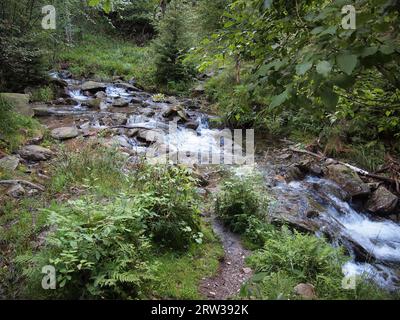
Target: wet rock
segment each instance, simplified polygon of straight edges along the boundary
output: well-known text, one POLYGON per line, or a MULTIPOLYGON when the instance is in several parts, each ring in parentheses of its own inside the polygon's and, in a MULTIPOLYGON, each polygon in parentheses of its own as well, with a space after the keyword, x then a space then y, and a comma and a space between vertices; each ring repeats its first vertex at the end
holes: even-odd
POLYGON ((326 172, 328 178, 334 181, 346 191, 352 197, 367 195, 370 193, 370 189, 368 185, 362 181, 358 174, 349 168, 344 165, 340 164, 332 164, 327 167, 327 174, 326 172))
POLYGON ((13 198, 19 198, 24 195, 26 191, 25 190, 20 184, 15 184, 8 188, 6 192, 8 196, 12 197, 13 198))
POLYGON ((20 149, 18 153, 23 158, 27 160, 36 161, 43 161, 48 160, 53 156, 53 152, 50 150, 46 148, 36 145, 27 145, 20 149))
POLYGON ((194 121, 189 121, 191 122, 187 122, 185 125, 186 128, 194 130, 197 130, 199 126, 199 123, 194 121))
POLYGON ((310 173, 316 176, 321 176, 323 175, 323 171, 322 167, 316 164, 312 164, 309 169, 310 173))
POLYGON ((292 156, 292 154, 286 153, 279 155, 277 158, 281 160, 287 160, 291 158, 292 156))
POLYGON ((107 94, 103 91, 100 91, 95 94, 95 98, 99 99, 103 99, 102 100, 107 98, 107 94))
POLYGON ((139 133, 139 129, 128 129, 126 135, 129 137, 134 137, 139 133))
POLYGON ((54 129, 51 132, 51 137, 55 138, 53 139, 64 140, 71 139, 77 137, 79 134, 78 129, 75 127, 62 127, 54 129))
POLYGON ((125 125, 127 122, 127 115, 123 113, 114 113, 101 119, 103 124, 106 126, 125 125))
POLYGON ((74 106, 79 105, 79 102, 76 100, 72 98, 65 98, 64 100, 66 105, 69 105, 74 106))
POLYGON ((16 112, 25 116, 32 117, 34 114, 33 109, 30 107, 29 102, 30 97, 29 94, 7 93, 0 93, 1 97, 4 99, 13 106, 16 112))
POLYGON ((185 99, 181 102, 185 109, 195 110, 200 109, 200 105, 196 100, 190 99, 185 99))
POLYGON ((130 103, 135 104, 142 104, 143 100, 139 97, 132 97, 130 103))
POLYGON ((129 102, 121 98, 117 98, 113 100, 112 105, 114 107, 120 108, 125 107, 127 107, 129 104, 129 102))
POLYGON ((97 93, 98 91, 102 91, 106 90, 107 87, 106 84, 100 82, 90 81, 85 81, 87 82, 83 83, 81 89, 84 91, 88 91, 92 93, 97 93))
POLYGON ((100 110, 106 110, 108 108, 108 104, 104 101, 101 101, 99 107, 100 110))
POLYGON ((11 171, 15 171, 16 167, 17 168, 20 161, 20 160, 18 157, 10 155, 11 156, 7 156, 0 159, 0 169, 11 172, 11 171))
POLYGON ((143 129, 142 129, 138 131, 137 136, 139 138, 147 142, 153 143, 152 142, 160 141, 162 136, 164 135, 163 131, 156 129, 149 130, 143 129))
POLYGON ((315 289, 313 285, 304 283, 300 283, 294 288, 294 292, 295 294, 300 296, 305 299, 315 299, 316 297, 315 289))
POLYGON ((96 109, 100 109, 100 105, 102 101, 102 100, 97 98, 95 99, 91 99, 83 101, 82 100, 82 105, 85 106, 87 106, 89 108, 96 109))
POLYGON ((287 182, 295 181, 304 179, 305 175, 297 165, 293 165, 289 167, 285 175, 285 178, 287 182))
POLYGON ((179 121, 180 120, 184 122, 188 121, 188 117, 185 111, 181 106, 177 105, 176 106, 172 106, 168 108, 167 109, 163 114, 163 117, 168 118, 175 117, 179 117, 179 121))
POLYGON ((155 111, 151 109, 147 108, 148 109, 145 109, 142 111, 143 115, 147 117, 151 117, 155 115, 155 111))
POLYGON ((393 194, 383 186, 381 186, 376 190, 374 191, 369 199, 366 204, 366 208, 369 212, 377 214, 391 214, 395 210, 398 203, 398 197, 393 194))
POLYGON ((142 91, 139 88, 131 84, 127 83, 119 83, 115 85, 117 86, 117 87, 125 89, 129 91, 142 91))
POLYGON ((33 108, 34 116, 39 117, 43 117, 50 116, 55 113, 54 112, 52 109, 46 106, 38 106, 33 108))
POLYGON ((315 210, 309 210, 306 214, 307 218, 310 218, 311 219, 319 217, 320 214, 321 213, 315 210))

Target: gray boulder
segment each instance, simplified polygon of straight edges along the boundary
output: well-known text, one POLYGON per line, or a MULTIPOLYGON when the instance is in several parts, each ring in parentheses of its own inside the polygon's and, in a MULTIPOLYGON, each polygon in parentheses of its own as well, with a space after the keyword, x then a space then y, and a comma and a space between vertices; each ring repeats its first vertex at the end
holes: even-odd
POLYGON ((14 156, 7 156, 0 159, 0 169, 2 169, 6 171, 13 171, 17 168, 20 161, 20 160, 18 157, 14 156))
POLYGON ((102 91, 106 90, 107 87, 106 84, 99 82, 92 81, 88 81, 84 83, 83 82, 81 89, 84 91, 88 91, 92 93, 97 93, 98 91, 102 91))
POLYGON ((78 129, 75 127, 62 127, 54 129, 51 132, 51 137, 53 137, 55 139, 61 140, 65 140, 77 137, 79 134, 78 129))
POLYGON ((115 107, 119 108, 126 107, 129 105, 129 102, 121 98, 117 98, 113 100, 112 106, 115 107))
POLYGON ((31 117, 35 114, 29 104, 29 100, 30 98, 29 94, 7 93, 0 93, 0 96, 13 106, 15 111, 25 116, 31 117))
POLYGON ((53 152, 50 150, 46 148, 36 145, 28 145, 21 148, 18 153, 19 153, 21 157, 27 160, 38 161, 43 161, 48 160, 53 156, 53 152))
POLYGON ((8 188, 6 192, 8 196, 12 197, 13 198, 19 198, 24 195, 26 191, 25 190, 20 184, 15 184, 8 188))
POLYGON ((366 204, 366 208, 369 212, 377 214, 392 214, 395 209, 398 203, 398 197, 393 194, 383 186, 381 186, 376 190, 374 191, 369 199, 366 204))

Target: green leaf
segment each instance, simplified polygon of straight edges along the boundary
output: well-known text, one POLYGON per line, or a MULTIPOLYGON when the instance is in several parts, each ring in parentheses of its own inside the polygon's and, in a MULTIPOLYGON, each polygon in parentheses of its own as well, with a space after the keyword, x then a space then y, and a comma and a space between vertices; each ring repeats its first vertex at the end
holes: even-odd
POLYGON ((321 61, 317 64, 316 69, 318 73, 326 77, 328 76, 332 69, 332 67, 331 63, 325 60, 323 61, 321 61))
POLYGON ((271 108, 271 109, 279 106, 289 99, 289 88, 288 88, 280 94, 273 97, 269 107, 271 108))
POLYGON ((357 64, 357 62, 358 60, 356 55, 348 54, 343 54, 345 55, 340 55, 336 58, 338 66, 342 71, 348 75, 351 75, 357 64))
POLYGON ((312 68, 313 64, 312 62, 307 62, 300 64, 296 66, 296 71, 297 75, 303 75, 309 70, 312 68))
POLYGON ((378 50, 378 48, 374 46, 372 47, 368 47, 363 50, 361 54, 362 57, 367 57, 375 54, 378 50))
POLYGON ((338 102, 339 98, 337 94, 330 88, 327 87, 323 89, 320 96, 322 101, 326 107, 330 109, 334 109, 336 106, 338 102))
POLYGON ((386 55, 390 55, 390 54, 394 53, 395 49, 392 46, 388 45, 382 45, 379 50, 381 50, 379 51, 386 55))
POLYGON ((337 26, 331 26, 329 27, 319 34, 321 36, 326 35, 330 34, 328 35, 333 35, 335 34, 337 30, 337 26))

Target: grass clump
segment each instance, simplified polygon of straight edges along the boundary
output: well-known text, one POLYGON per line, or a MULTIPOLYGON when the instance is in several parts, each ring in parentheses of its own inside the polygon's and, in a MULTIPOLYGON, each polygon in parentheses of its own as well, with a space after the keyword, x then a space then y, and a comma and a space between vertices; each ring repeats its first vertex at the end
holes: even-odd
POLYGON ((44 87, 39 87, 32 90, 31 96, 31 100, 34 102, 49 102, 55 99, 55 95, 52 87, 48 86, 42 86, 44 87))
POLYGON ((199 283, 205 277, 210 277, 214 275, 218 269, 220 260, 224 254, 222 246, 211 230, 211 226, 207 224, 202 224, 201 231, 204 235, 203 241, 202 245, 191 246, 188 251, 184 253, 171 251, 164 253, 161 257, 157 257, 157 261, 159 265, 158 277, 159 281, 154 295, 163 299, 183 299, 196 300, 205 298, 199 292, 199 283))
POLYGON ((13 152, 22 144, 28 139, 41 130, 41 126, 38 121, 29 117, 20 114, 15 112, 14 108, 10 103, 0 96, 0 149, 5 149, 6 151, 13 152))
POLYGON ((256 251, 249 257, 247 262, 256 272, 255 276, 242 288, 241 294, 245 297, 254 297, 258 299, 303 299, 294 293, 294 287, 300 283, 307 283, 314 286, 316 295, 315 299, 339 300, 344 299, 388 299, 393 298, 391 294, 373 284, 368 278, 362 276, 357 278, 355 289, 347 290, 342 287, 344 276, 342 272, 342 266, 349 258, 341 247, 333 247, 323 238, 319 238, 313 235, 302 234, 296 231, 291 231, 285 227, 271 229, 265 236, 266 240, 263 248, 256 251))
POLYGON ((99 193, 113 195, 116 190, 120 190, 126 179, 123 169, 125 162, 124 158, 120 155, 112 148, 105 147, 95 143, 85 144, 82 141, 83 145, 79 150, 73 150, 61 149, 58 157, 53 164, 53 175, 51 183, 52 190, 56 192, 61 192, 69 187, 76 186, 82 186, 96 189, 99 193))
POLYGON ((63 63, 69 65, 69 69, 75 77, 95 77, 107 80, 114 76, 121 76, 128 80, 133 77, 140 84, 150 89, 154 88, 153 71, 153 66, 147 62, 152 58, 148 47, 140 47, 128 41, 124 41, 120 39, 108 37, 104 35, 97 35, 85 34, 81 42, 68 48, 59 54, 58 61, 63 63))

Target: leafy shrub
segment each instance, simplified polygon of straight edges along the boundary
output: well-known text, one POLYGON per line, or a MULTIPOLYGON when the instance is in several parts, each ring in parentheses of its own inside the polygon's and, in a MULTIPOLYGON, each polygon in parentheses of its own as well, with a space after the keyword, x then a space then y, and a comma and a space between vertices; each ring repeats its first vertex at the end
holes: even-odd
POLYGON ((200 231, 200 220, 198 202, 195 186, 195 179, 191 177, 190 173, 187 168, 166 165, 157 166, 145 165, 138 173, 136 183, 139 188, 138 192, 144 206, 147 210, 145 213, 145 218, 146 224, 155 241, 176 249, 183 249, 188 247, 192 242, 201 243, 203 235, 200 231))
POLYGON ((265 244, 263 249, 255 251, 248 259, 248 263, 256 272, 252 279, 244 285, 240 294, 245 297, 255 297, 259 299, 301 299, 294 292, 294 287, 300 283, 310 283, 315 287, 317 299, 383 299, 395 296, 378 287, 367 278, 363 277, 358 278, 355 290, 346 290, 342 288, 342 281, 344 277, 342 270, 342 266, 348 259, 341 248, 332 247, 325 239, 311 235, 307 235, 282 227, 282 229, 272 228, 264 233, 265 244))
POLYGON ((234 176, 226 180, 222 185, 221 190, 218 194, 215 204, 215 212, 228 227, 234 232, 243 233, 249 228, 253 217, 263 220, 265 216, 265 211, 267 202, 265 196, 262 191, 260 177, 252 175, 248 176, 234 176))
POLYGON ((249 264, 258 272, 265 272, 267 275, 275 272, 285 272, 289 275, 294 277, 300 283, 308 282, 314 285, 321 296, 334 293, 341 284, 343 276, 341 269, 346 260, 344 253, 339 249, 334 248, 323 239, 310 235, 305 235, 296 231, 292 232, 287 229, 283 228, 282 231, 270 231, 269 236, 265 243, 263 248, 250 257, 249 264))
POLYGON ((145 227, 142 221, 141 208, 137 201, 120 194, 114 201, 101 201, 90 197, 70 202, 66 205, 48 210, 50 226, 57 228, 47 237, 47 245, 44 251, 32 258, 22 256, 17 260, 22 263, 30 262, 30 268, 24 271, 28 277, 31 290, 37 290, 29 294, 41 295, 43 291, 37 287, 41 282, 40 270, 46 265, 51 265, 56 268, 57 280, 57 290, 51 290, 56 297, 69 298, 136 298, 142 296, 155 279, 154 275, 155 269, 147 261, 150 250, 150 244, 145 235, 145 227))
POLYGON ((40 87, 33 90, 31 100, 35 102, 49 102, 54 99, 55 95, 52 88, 49 86, 42 86, 44 87, 40 87))

